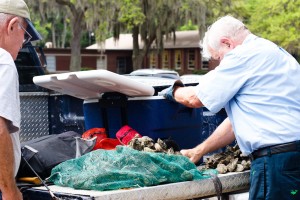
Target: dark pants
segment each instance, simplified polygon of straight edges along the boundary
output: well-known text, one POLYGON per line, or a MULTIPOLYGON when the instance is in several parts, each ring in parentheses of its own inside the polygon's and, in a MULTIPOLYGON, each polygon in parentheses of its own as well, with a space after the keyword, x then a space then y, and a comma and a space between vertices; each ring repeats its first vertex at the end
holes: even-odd
POLYGON ((249 200, 258 200, 262 199, 271 200, 300 200, 300 151, 296 152, 289 152, 271 155, 258 158, 252 161, 250 178, 250 193, 249 200))

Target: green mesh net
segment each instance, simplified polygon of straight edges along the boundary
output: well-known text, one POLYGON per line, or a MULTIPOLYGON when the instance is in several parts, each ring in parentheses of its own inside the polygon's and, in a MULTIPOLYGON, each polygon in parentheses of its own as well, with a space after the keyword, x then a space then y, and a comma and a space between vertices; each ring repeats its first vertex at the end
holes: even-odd
POLYGON ((99 150, 93 151, 78 158, 66 161, 58 165, 52 169, 51 176, 47 179, 57 185, 71 187, 76 189, 97 190, 102 191, 126 188, 150 186, 169 183, 202 179, 211 177, 203 172, 197 170, 196 165, 190 162, 188 158, 180 155, 170 155, 162 153, 154 153, 138 151, 124 146, 117 146, 117 150, 99 150))

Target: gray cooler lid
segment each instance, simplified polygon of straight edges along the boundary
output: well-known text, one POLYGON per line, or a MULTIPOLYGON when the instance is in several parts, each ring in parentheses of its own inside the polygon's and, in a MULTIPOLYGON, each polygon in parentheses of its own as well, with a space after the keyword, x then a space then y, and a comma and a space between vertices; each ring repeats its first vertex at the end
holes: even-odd
POLYGON ((124 94, 128 96, 136 97, 143 96, 152 96, 155 92, 154 88, 150 85, 134 79, 105 70, 92 70, 88 71, 84 71, 55 74, 36 76, 32 79, 35 84, 45 88, 82 99, 91 99, 100 98, 103 93, 110 92, 118 92, 124 94))

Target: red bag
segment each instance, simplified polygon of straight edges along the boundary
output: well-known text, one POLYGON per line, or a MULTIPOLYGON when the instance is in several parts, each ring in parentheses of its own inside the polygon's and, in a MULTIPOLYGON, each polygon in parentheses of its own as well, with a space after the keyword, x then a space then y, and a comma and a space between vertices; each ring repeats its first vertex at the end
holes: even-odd
POLYGON ((90 139, 96 137, 97 137, 95 147, 94 145, 93 150, 95 150, 101 148, 102 144, 100 144, 101 140, 105 138, 107 138, 107 136, 106 129, 104 128, 93 128, 91 129, 90 129, 83 133, 82 138, 85 139, 90 139))
POLYGON ((118 139, 110 138, 104 138, 99 142, 97 147, 101 149, 110 150, 111 150, 115 149, 117 145, 122 145, 119 141, 118 139))
POLYGON ((138 132, 127 125, 123 126, 116 134, 116 136, 121 143, 125 145, 127 145, 129 141, 137 135, 138 137, 142 137, 138 132))

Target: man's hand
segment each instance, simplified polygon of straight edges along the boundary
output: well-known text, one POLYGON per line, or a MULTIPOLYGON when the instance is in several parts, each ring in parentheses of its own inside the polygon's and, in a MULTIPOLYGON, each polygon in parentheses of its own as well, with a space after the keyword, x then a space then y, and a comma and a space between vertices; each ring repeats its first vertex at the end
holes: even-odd
POLYGON ((158 93, 159 96, 162 96, 167 99, 171 101, 176 102, 175 98, 174 97, 174 91, 176 87, 184 87, 184 85, 181 80, 176 80, 171 86, 165 89, 158 93))
POLYGON ((229 118, 226 118, 217 128, 206 140, 197 146, 191 149, 184 149, 180 151, 182 155, 187 156, 192 162, 197 163, 201 158, 202 157, 208 153, 212 152, 232 143, 235 139, 235 137, 229 118))
POLYGON ((197 148, 194 148, 190 149, 183 149, 179 152, 183 155, 189 158, 191 162, 196 163, 200 160, 203 155, 198 153, 196 149, 197 148))

